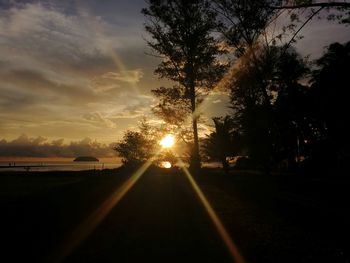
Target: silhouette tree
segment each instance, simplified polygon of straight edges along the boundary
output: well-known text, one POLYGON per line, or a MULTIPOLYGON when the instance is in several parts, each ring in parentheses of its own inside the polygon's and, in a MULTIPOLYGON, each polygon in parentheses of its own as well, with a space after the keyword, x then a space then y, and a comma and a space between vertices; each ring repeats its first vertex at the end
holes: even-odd
POLYGON ((150 156, 150 152, 148 148, 148 143, 144 136, 140 132, 136 132, 128 130, 124 133, 123 140, 117 143, 114 149, 122 159, 123 164, 127 166, 133 166, 138 165, 147 160, 150 156))
MULTIPOLYGON (((279 3, 269 6, 275 10, 300 10, 304 11, 305 9, 309 9, 311 13, 312 17, 314 17, 314 13, 318 13, 322 10, 326 10, 328 13, 327 19, 332 20, 336 20, 342 23, 346 24, 350 23, 350 3, 343 1, 328 1, 326 2, 322 1, 316 2, 318 1, 302 0, 285 0, 283 1, 279 1, 279 3), (337 12, 332 13, 331 10, 335 10, 337 12)), ((289 15, 296 17, 296 13, 294 12, 289 15)))
POLYGON ((158 138, 158 131, 152 127, 144 117, 139 124, 139 131, 135 131, 127 130, 124 134, 123 139, 116 143, 114 149, 117 153, 119 157, 122 157, 122 161, 125 166, 136 166, 148 160, 155 155, 157 148, 158 144, 156 138, 158 138))
MULTIPOLYGON (((266 81, 270 78, 265 75, 273 73, 266 64, 273 63, 275 63, 276 52, 275 49, 276 43, 275 39, 286 33, 287 28, 283 29, 283 32, 276 36, 268 36, 272 39, 267 41, 267 34, 266 30, 276 15, 274 9, 270 7, 281 4, 279 0, 267 0, 261 1, 247 0, 243 1, 227 0, 213 0, 213 7, 220 15, 218 16, 219 24, 218 29, 221 33, 227 45, 229 45, 233 51, 233 66, 231 69, 234 75, 242 64, 246 71, 250 70, 250 74, 254 74, 255 83, 253 92, 240 90, 243 92, 250 92, 250 95, 255 97, 255 101, 259 100, 259 104, 263 105, 266 110, 272 110, 271 105, 271 94, 268 93, 266 81)), ((239 74, 244 74, 241 69, 239 74)), ((249 78, 245 80, 249 81, 249 78)))
POLYGON ((305 87, 298 82, 308 71, 304 62, 291 48, 291 44, 295 42, 301 29, 313 18, 328 13, 328 19, 333 19, 343 23, 349 23, 349 3, 336 2, 292 1, 270 0, 259 1, 249 0, 242 1, 228 0, 213 0, 212 8, 218 13, 219 24, 218 28, 227 44, 232 47, 234 62, 226 81, 227 87, 231 90, 230 94, 234 119, 237 125, 237 129, 245 136, 243 140, 248 147, 249 153, 262 164, 271 162, 272 158, 282 157, 286 155, 299 156, 302 149, 306 153, 306 145, 302 145, 302 138, 306 138, 321 137, 312 134, 312 129, 321 130, 319 123, 310 115, 306 101, 310 95, 305 87), (274 30, 272 25, 284 10, 292 10, 289 14, 291 20, 278 32, 272 35, 268 33, 274 30), (305 21, 301 21, 299 17, 299 11, 304 11, 305 21), (322 9, 329 12, 321 13, 322 9), (331 13, 332 8, 337 13, 331 13), (277 43, 283 44, 277 47, 277 43))
POLYGON ((170 88, 161 87, 152 92, 159 98, 160 102, 155 108, 155 112, 169 122, 176 122, 182 125, 189 114, 192 114, 193 147, 191 157, 191 167, 195 169, 200 167, 200 162, 198 132, 197 124, 199 113, 196 111, 201 100, 205 95, 221 77, 226 66, 218 61, 217 56, 223 53, 220 49, 217 41, 212 34, 216 27, 216 13, 209 9, 209 2, 201 0, 166 0, 162 1, 154 0, 150 0, 148 8, 143 9, 142 12, 148 19, 145 26, 146 31, 150 34, 152 39, 147 43, 162 60, 155 72, 162 78, 166 78, 175 82, 174 86, 170 88))
POLYGON ((220 25, 219 30, 223 35, 229 45, 235 48, 235 55, 240 56, 244 54, 246 50, 262 43, 275 45, 277 42, 281 45, 286 44, 286 49, 298 39, 302 38, 300 32, 314 17, 321 18, 326 14, 328 20, 334 20, 346 24, 350 23, 350 3, 339 1, 320 2, 307 0, 265 0, 261 1, 249 0, 240 1, 232 0, 213 0, 212 8, 219 14, 220 25), (278 21, 280 29, 276 31, 276 26, 274 25, 285 11, 290 20, 281 25, 281 21, 278 21))
MULTIPOLYGON (((274 152, 281 147, 279 141, 282 131, 280 127, 286 122, 296 121, 293 115, 280 117, 283 107, 279 107, 281 99, 291 96, 296 93, 300 86, 298 80, 307 73, 307 68, 303 59, 300 58, 294 50, 290 49, 285 53, 284 47, 271 46, 272 47, 264 48, 255 51, 255 58, 250 58, 247 53, 238 67, 227 80, 226 86, 230 89, 231 106, 233 110, 233 117, 236 124, 236 128, 242 135, 250 156, 262 167, 269 170, 269 166, 273 160, 274 152)), ((283 114, 287 114, 287 109, 283 114)))
POLYGON ((337 1, 319 2, 307 0, 285 0, 283 1, 279 1, 281 5, 275 6, 271 6, 272 8, 279 9, 296 9, 303 8, 322 7, 337 7, 350 8, 350 3, 347 2, 337 1))
POLYGON ((228 45, 234 48, 235 56, 240 57, 250 48, 256 44, 271 20, 274 18, 275 13, 271 6, 277 5, 281 2, 278 0, 266 0, 262 1, 246 0, 242 1, 230 0, 213 0, 212 8, 219 14, 218 19, 220 23, 218 23, 218 29, 222 34, 228 45))
POLYGON ((313 71, 312 86, 310 92, 311 102, 310 110, 315 118, 319 120, 324 128, 323 130, 326 140, 323 154, 327 156, 328 162, 334 166, 343 167, 349 158, 349 146, 350 148, 349 135, 350 131, 348 121, 348 107, 350 91, 348 87, 350 62, 350 41, 343 45, 338 43, 334 43, 329 46, 327 51, 321 58, 316 61, 317 69, 313 71))
POLYGON ((233 136, 233 125, 231 117, 227 116, 223 117, 218 117, 212 118, 215 126, 215 131, 213 132, 204 140, 203 147, 205 154, 212 160, 221 162, 223 168, 226 173, 229 171, 229 164, 226 158, 234 155, 236 149, 234 149, 233 136))

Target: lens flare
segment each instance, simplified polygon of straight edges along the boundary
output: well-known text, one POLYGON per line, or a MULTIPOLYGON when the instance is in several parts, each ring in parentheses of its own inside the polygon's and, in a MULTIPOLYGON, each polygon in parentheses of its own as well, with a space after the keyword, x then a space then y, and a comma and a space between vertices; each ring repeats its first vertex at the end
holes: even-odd
POLYGON ((219 217, 214 209, 192 176, 189 171, 185 166, 182 160, 178 159, 182 167, 183 172, 189 181, 194 191, 201 202, 218 233, 224 242, 234 262, 239 263, 246 263, 243 257, 240 253, 237 247, 230 236, 219 217))
POLYGON ((160 141, 160 145, 164 148, 169 148, 173 146, 175 142, 175 139, 173 135, 169 134, 167 135, 160 141))
POLYGON ((68 256, 72 253, 74 249, 88 237, 96 228, 110 212, 129 191, 152 164, 159 154, 158 152, 145 163, 128 179, 107 198, 98 208, 94 211, 82 222, 78 226, 67 238, 64 243, 55 250, 48 260, 51 262, 62 262, 68 256))
POLYGON ((172 165, 169 161, 165 161, 161 162, 160 166, 163 168, 169 169, 173 166, 172 165))

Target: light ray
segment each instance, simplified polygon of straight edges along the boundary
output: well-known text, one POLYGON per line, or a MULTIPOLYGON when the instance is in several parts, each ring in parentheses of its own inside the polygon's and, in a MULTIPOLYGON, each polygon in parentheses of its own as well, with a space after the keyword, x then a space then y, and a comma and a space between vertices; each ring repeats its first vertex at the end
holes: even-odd
POLYGON ((72 253, 74 249, 88 237, 96 228, 110 212, 135 184, 150 166, 154 160, 154 158, 160 153, 157 153, 145 163, 120 187, 115 191, 92 213, 88 216, 86 220, 81 223, 72 233, 66 240, 63 244, 54 254, 50 260, 52 262, 61 262, 68 256, 72 253))
POLYGON ((230 236, 217 214, 211 205, 198 185, 192 176, 189 171, 185 166, 181 159, 178 159, 181 164, 181 167, 190 183, 199 199, 204 207, 208 215, 226 246, 234 262, 239 263, 246 263, 239 251, 237 247, 230 236))
MULTIPOLYGON (((123 75, 127 79, 134 77, 129 73, 129 71, 116 51, 113 45, 113 41, 116 41, 116 39, 111 39, 106 29, 102 26, 101 22, 98 17, 87 15, 89 12, 88 8, 84 8, 84 1, 80 0, 76 0, 75 5, 76 9, 80 16, 86 23, 89 27, 93 29, 96 39, 103 39, 104 47, 108 53, 108 54, 113 61, 119 74, 123 75)), ((132 81, 127 82, 133 90, 138 94, 141 93, 136 83, 132 81)))

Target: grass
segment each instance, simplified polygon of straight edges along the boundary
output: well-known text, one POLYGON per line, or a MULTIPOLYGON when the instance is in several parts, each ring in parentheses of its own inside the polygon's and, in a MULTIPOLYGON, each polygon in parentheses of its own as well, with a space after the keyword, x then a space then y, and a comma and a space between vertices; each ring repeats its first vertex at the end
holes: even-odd
MULTIPOLYGON (((348 179, 307 178, 293 175, 273 175, 267 176, 255 171, 234 171, 227 175, 216 169, 203 169, 195 178, 245 257, 250 262, 349 262, 349 253, 350 249, 348 239, 350 233, 348 209, 348 191, 350 184, 348 179)), ((130 172, 121 168, 112 170, 69 172, 12 172, 0 173, 0 207, 1 211, 0 224, 1 237, 5 253, 0 257, 10 256, 13 260, 27 258, 39 261, 50 253, 50 249, 54 247, 111 193, 130 176, 130 172)), ((174 169, 168 172, 171 177, 182 173, 174 169)), ((151 188, 143 191, 152 191, 151 188)))
POLYGON ((197 177, 197 179, 224 222, 232 236, 237 242, 250 262, 348 262, 350 248, 347 241, 350 234, 348 208, 348 190, 350 183, 347 179, 340 180, 309 178, 303 178, 290 175, 266 176, 256 172, 236 171, 227 176, 211 170, 197 177))

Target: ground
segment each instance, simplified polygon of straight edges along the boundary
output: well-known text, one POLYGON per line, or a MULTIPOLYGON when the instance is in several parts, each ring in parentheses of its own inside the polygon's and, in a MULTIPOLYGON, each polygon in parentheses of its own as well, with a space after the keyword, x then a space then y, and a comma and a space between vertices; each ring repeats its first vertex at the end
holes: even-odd
MULTIPOLYGON (((0 206, 1 212, 0 227, 2 245, 1 262, 18 262, 24 260, 34 262, 137 262, 233 262, 205 209, 181 170, 151 170, 145 173, 97 226, 84 236, 85 225, 93 225, 93 219, 104 211, 100 206, 132 175, 131 171, 116 170, 73 172, 48 172, 4 173, 0 174, 0 206), (71 241, 81 234, 82 238, 76 244, 71 241)), ((349 262, 349 244, 346 239, 349 235, 348 194, 349 180, 343 178, 333 179, 306 178, 294 175, 274 175, 266 176, 256 172, 236 171, 226 175, 217 170, 209 169, 200 172, 195 176, 196 180, 241 252, 246 262, 349 262)))

